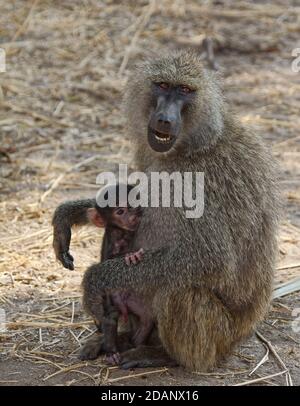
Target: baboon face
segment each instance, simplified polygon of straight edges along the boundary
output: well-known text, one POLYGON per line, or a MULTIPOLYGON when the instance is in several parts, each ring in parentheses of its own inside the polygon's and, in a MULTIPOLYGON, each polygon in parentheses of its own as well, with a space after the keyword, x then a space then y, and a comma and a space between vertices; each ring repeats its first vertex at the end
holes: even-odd
POLYGON ((150 119, 148 127, 148 142, 152 149, 158 152, 166 152, 171 149, 180 133, 182 126, 182 113, 185 107, 191 103, 195 95, 195 89, 183 84, 174 85, 167 82, 153 82, 151 88, 154 107, 154 110, 150 116, 150 119))
POLYGON ((190 51, 180 51, 169 55, 152 59, 140 64, 130 77, 127 83, 127 90, 125 96, 125 104, 128 127, 128 134, 145 155, 149 156, 149 152, 166 154, 178 151, 192 153, 197 150, 209 148, 216 143, 218 138, 222 135, 223 127, 224 99, 216 75, 204 68, 198 55, 190 51))
POLYGON ((89 208, 87 211, 87 215, 89 222, 100 228, 104 228, 108 226, 115 226, 123 230, 131 231, 135 231, 138 227, 140 223, 142 215, 142 209, 139 207, 135 208, 124 206, 125 207, 119 206, 121 207, 111 208, 108 207, 104 208, 89 208))
POLYGON ((108 184, 101 189, 97 198, 97 207, 88 209, 87 215, 90 222, 99 227, 115 226, 121 229, 131 231, 135 231, 140 223, 142 215, 142 209, 140 206, 136 207, 132 207, 129 203, 128 198, 129 193, 133 188, 133 186, 128 184, 108 184))
POLYGON ((142 214, 142 211, 140 207, 135 208, 129 207, 118 207, 113 209, 112 209, 110 213, 110 221, 109 219, 110 224, 114 225, 124 230, 133 231, 135 231, 138 227, 140 223, 142 214))

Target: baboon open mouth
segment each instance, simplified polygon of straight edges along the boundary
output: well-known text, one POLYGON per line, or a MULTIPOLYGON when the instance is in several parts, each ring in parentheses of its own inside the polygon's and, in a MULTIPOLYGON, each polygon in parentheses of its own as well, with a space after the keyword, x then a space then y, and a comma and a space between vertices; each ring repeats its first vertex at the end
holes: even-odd
POLYGON ((161 143, 169 143, 172 139, 172 138, 171 134, 168 134, 160 132, 156 130, 154 130, 154 135, 156 140, 161 143))
POLYGON ((148 129, 148 142, 152 149, 158 152, 166 152, 170 150, 174 144, 176 140, 176 135, 174 134, 161 132, 149 126, 148 129))

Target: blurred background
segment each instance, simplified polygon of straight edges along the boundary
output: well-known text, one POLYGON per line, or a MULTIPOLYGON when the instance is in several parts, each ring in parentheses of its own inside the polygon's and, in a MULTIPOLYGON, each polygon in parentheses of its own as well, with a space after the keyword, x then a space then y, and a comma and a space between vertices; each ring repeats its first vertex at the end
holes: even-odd
MULTIPOLYGON (((80 286, 83 270, 98 258, 101 233, 90 228, 74 231, 71 250, 75 257, 76 270, 71 272, 62 268, 55 260, 52 248, 51 216, 56 206, 66 199, 93 197, 96 191, 95 180, 99 172, 114 168, 117 163, 131 163, 131 150, 125 134, 121 100, 128 73, 135 62, 154 53, 162 55, 170 50, 189 47, 198 52, 208 69, 215 69, 224 77, 224 94, 243 122, 259 132, 281 164, 280 185, 284 199, 284 214, 280 234, 280 251, 275 283, 285 282, 299 276, 300 264, 300 189, 300 115, 300 74, 292 70, 293 50, 300 47, 300 1, 277 0, 273 1, 189 0, 134 1, 72 0, 0 0, 0 46, 6 53, 6 72, 0 73, 0 306, 6 309, 11 324, 2 348, 4 358, 9 356, 20 340, 31 344, 14 351, 27 362, 26 370, 39 361, 31 357, 37 345, 66 353, 76 353, 82 339, 92 332, 92 324, 83 316, 80 306, 80 286), (72 330, 66 322, 71 319, 72 330)), ((300 305, 298 295, 293 295, 279 309, 289 312, 300 305)), ((165 381, 192 382, 190 376, 184 374, 165 381)), ((280 344, 287 352, 299 338, 280 344)), ((283 319, 281 329, 287 328, 291 318, 283 319)), ((19 378, 5 377, 12 384, 19 384, 19 378)), ((14 360, 9 358, 11 369, 15 368, 14 360)), ((250 353, 256 352, 255 341, 250 353)), ((37 374, 36 364, 31 376, 37 374)), ((73 381, 68 375, 66 382, 73 381)))

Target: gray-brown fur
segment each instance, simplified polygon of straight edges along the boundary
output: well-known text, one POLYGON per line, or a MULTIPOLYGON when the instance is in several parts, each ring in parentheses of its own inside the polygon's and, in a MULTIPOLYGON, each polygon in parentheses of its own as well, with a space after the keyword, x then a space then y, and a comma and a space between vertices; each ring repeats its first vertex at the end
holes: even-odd
MULTIPOLYGON (((116 207, 99 207, 94 200, 85 200, 65 202, 56 209, 53 217, 54 237, 53 244, 58 259, 68 268, 73 268, 73 258, 69 252, 69 247, 71 235, 71 229, 73 225, 82 225, 88 222, 99 227, 105 228, 101 251, 101 262, 119 256, 126 254, 126 262, 128 266, 132 266, 142 258, 142 249, 137 252, 130 252, 135 232, 138 227, 142 213, 141 208, 125 207, 118 201, 116 207)), ((153 327, 153 321, 150 313, 138 296, 126 289, 103 290, 96 295, 90 294, 90 289, 85 289, 83 296, 83 305, 86 312, 92 316, 99 331, 103 332, 103 338, 101 342, 101 351, 107 354, 112 363, 119 362, 119 343, 117 331, 120 314, 127 321, 128 313, 136 316, 139 322, 135 322, 135 328, 131 328, 131 336, 127 334, 131 346, 145 343, 153 327)), ((110 185, 109 189, 116 189, 115 193, 118 196, 120 186, 110 185)), ((127 194, 133 186, 127 185, 127 194)), ((125 347, 121 345, 121 349, 125 347)))
POLYGON ((69 201, 58 206, 54 213, 52 221, 53 229, 53 246, 56 257, 65 267, 71 270, 74 270, 73 259, 69 252, 69 248, 71 239, 71 226, 88 224, 89 222, 87 214, 87 210, 90 208, 96 207, 96 199, 83 199, 85 200, 69 201))
MULTIPOLYGON (((135 161, 138 169, 149 173, 153 171, 192 171, 205 173, 205 204, 203 217, 196 219, 186 219, 183 208, 144 208, 142 221, 136 234, 134 248, 143 247, 145 252, 143 260, 133 268, 125 269, 124 260, 119 258, 91 266, 84 275, 83 288, 92 291, 95 298, 103 288, 130 288, 142 295, 152 312, 157 324, 158 334, 162 344, 167 353, 180 364, 192 370, 204 371, 210 368, 237 343, 251 332, 267 311, 272 291, 274 264, 277 250, 276 239, 279 206, 272 158, 263 144, 260 136, 249 131, 231 114, 225 102, 214 74, 204 70, 197 56, 188 52, 181 52, 174 55, 143 63, 129 78, 125 100, 126 114, 128 118, 128 133, 135 148, 135 161), (167 153, 159 153, 152 150, 147 143, 147 125, 152 107, 150 93, 151 81, 159 81, 192 85, 197 89, 194 103, 184 113, 180 137, 173 148, 167 153)), ((126 361, 139 367, 141 349, 134 349, 125 354, 126 361)), ((146 349, 142 356, 148 357, 146 349)))

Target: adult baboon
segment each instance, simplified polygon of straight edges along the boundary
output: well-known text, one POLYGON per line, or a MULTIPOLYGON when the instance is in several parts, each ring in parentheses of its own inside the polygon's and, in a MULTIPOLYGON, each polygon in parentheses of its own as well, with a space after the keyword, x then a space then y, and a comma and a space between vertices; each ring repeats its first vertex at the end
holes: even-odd
MULTIPOLYGON (((84 275, 83 287, 96 296, 104 288, 130 288, 142 296, 152 312, 157 324, 158 335, 167 354, 180 364, 192 370, 206 370, 231 350, 232 346, 250 333, 258 321, 262 319, 268 307, 271 296, 274 264, 276 253, 276 232, 278 220, 278 203, 272 159, 263 145, 260 137, 244 128, 230 112, 225 102, 214 74, 205 70, 195 54, 188 52, 179 52, 172 55, 145 62, 137 68, 129 78, 125 100, 126 114, 128 121, 128 133, 135 148, 135 161, 138 169, 149 174, 153 171, 180 172, 205 172, 205 203, 203 217, 196 219, 187 219, 183 208, 173 207, 145 208, 140 226, 137 232, 133 249, 144 248, 145 253, 142 261, 134 267, 128 269, 122 257, 91 266, 84 275)), ((125 367, 157 365, 164 359, 160 352, 157 358, 152 347, 130 349, 122 354, 122 363, 125 367)), ((93 338, 82 351, 83 357, 91 358, 102 349, 99 338, 93 338)))

